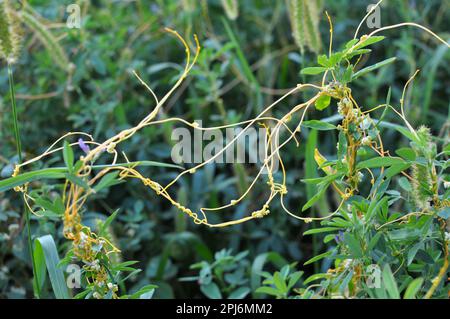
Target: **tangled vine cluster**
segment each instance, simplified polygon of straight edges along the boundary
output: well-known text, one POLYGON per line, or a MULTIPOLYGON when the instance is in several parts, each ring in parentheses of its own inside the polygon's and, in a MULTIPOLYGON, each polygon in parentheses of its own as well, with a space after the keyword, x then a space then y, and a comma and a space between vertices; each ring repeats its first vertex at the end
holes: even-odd
MULTIPOLYGON (((374 107, 366 111, 357 103, 348 85, 356 65, 368 46, 382 40, 377 34, 385 30, 406 26, 418 27, 449 47, 446 42, 428 29, 414 23, 405 23, 384 27, 358 38, 356 32, 353 40, 349 41, 342 52, 333 53, 332 48, 333 27, 329 18, 331 37, 328 56, 318 57, 322 67, 315 68, 310 74, 324 73, 321 84, 298 84, 252 119, 232 124, 214 127, 203 127, 180 118, 173 117, 161 120, 156 117, 166 102, 185 79, 195 64, 200 52, 200 43, 194 35, 195 47, 193 52, 183 36, 171 29, 165 29, 180 41, 186 51, 186 64, 180 78, 161 99, 134 71, 136 77, 147 89, 156 102, 156 107, 134 127, 126 129, 101 143, 94 141, 91 135, 81 132, 70 132, 61 137, 40 155, 16 165, 12 177, 18 181, 13 189, 22 194, 27 207, 33 212, 33 197, 28 193, 29 182, 20 183, 21 174, 25 167, 57 152, 63 152, 70 177, 55 170, 55 177, 65 177, 62 195, 65 211, 63 217, 64 237, 73 242, 72 255, 83 262, 89 283, 95 287, 93 297, 100 298, 109 293, 116 299, 118 288, 108 273, 108 256, 120 252, 108 238, 97 235, 88 227, 82 224, 83 208, 89 197, 96 192, 96 187, 107 183, 116 177, 120 180, 136 179, 192 219, 194 223, 212 227, 225 227, 264 217, 270 213, 270 204, 274 199, 279 198, 281 206, 290 216, 305 222, 328 219, 342 211, 352 211, 344 205, 350 197, 358 194, 364 171, 370 174, 372 186, 377 180, 369 165, 363 168, 357 161, 358 151, 367 146, 382 158, 393 158, 384 148, 378 125, 370 116, 371 112, 383 107, 392 109, 404 122, 415 140, 414 149, 418 156, 423 156, 427 161, 425 165, 413 165, 411 177, 407 172, 410 166, 402 166, 395 173, 400 172, 412 182, 417 203, 421 210, 407 215, 390 222, 403 222, 413 215, 430 214, 432 207, 449 207, 449 201, 440 199, 438 191, 438 181, 433 161, 437 148, 431 143, 429 129, 422 127, 416 131, 408 122, 404 112, 403 99, 406 89, 417 73, 405 84, 399 110, 388 104, 374 107), (337 127, 340 139, 344 141, 337 149, 338 161, 329 161, 316 148, 315 159, 320 169, 327 175, 326 182, 319 189, 319 196, 331 185, 340 197, 340 204, 334 212, 322 217, 305 217, 296 215, 289 210, 283 199, 288 191, 286 183, 286 170, 280 149, 293 140, 299 145, 296 135, 301 132, 306 113, 313 106, 320 110, 329 106, 332 98, 337 101, 337 112, 343 119, 337 127), (151 178, 143 175, 138 170, 140 162, 129 161, 125 153, 118 151, 119 144, 129 139, 140 130, 147 126, 176 121, 197 130, 212 130, 244 125, 244 129, 221 150, 208 160, 181 172, 169 183, 164 186, 151 178), (254 124, 259 124, 267 128, 266 143, 267 147, 262 166, 245 192, 235 199, 220 207, 205 207, 196 212, 172 197, 170 190, 183 175, 193 174, 218 157, 236 142, 254 124), (231 208, 243 200, 264 175, 270 192, 261 208, 240 219, 213 224, 208 221, 208 213, 231 208), (292 107, 280 118, 269 116, 269 112, 288 97, 303 90, 310 90, 315 93, 311 98, 292 107), (112 156, 112 162, 107 165, 95 165, 96 161, 103 156, 112 156), (81 148, 85 154, 75 161, 72 146, 81 148), (277 179, 274 175, 275 160, 281 165, 281 178, 277 179), (347 64, 344 74, 338 74, 334 67, 341 64, 347 64), (289 134, 282 142, 277 142, 284 128, 289 134), (59 145, 67 138, 80 138, 75 142, 59 145), (355 64, 349 61, 355 57, 359 57, 355 64), (125 159, 123 163, 117 162, 121 156, 125 159)), ((7 36, 8 42, 3 41, 2 56, 8 60, 17 53, 16 47, 17 37, 7 36)), ((436 280, 440 282, 448 267, 448 258, 436 280)), ((0 24, 9 21, 5 12, 0 12, 0 24)), ((448 256, 448 239, 444 239, 444 254, 448 256)), ((303 206, 303 211, 312 206, 316 197, 303 206)), ((356 279, 363 271, 355 265, 356 279)), ((339 273, 339 266, 329 273, 339 273)), ((312 179, 304 182, 315 184, 316 180, 312 179)), ((446 227, 446 221, 441 219, 442 227, 446 227)), ((11 27, 6 28, 15 35, 11 27)), ((379 229, 386 225, 379 225, 379 229)))

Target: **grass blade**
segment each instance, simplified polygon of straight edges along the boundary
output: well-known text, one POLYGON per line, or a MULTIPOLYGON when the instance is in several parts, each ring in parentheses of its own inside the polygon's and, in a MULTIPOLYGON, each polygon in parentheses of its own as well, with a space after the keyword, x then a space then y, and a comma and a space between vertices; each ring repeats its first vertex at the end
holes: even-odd
POLYGON ((17 186, 20 186, 26 183, 38 180, 45 179, 55 179, 64 178, 67 168, 48 168, 46 169, 38 170, 21 174, 15 177, 8 178, 0 181, 0 192, 3 192, 12 189, 17 186))
MULTIPOLYGON (((43 266, 42 260, 45 260, 45 264, 56 299, 70 299, 69 291, 68 290, 63 271, 58 266, 60 261, 55 243, 53 237, 50 235, 47 235, 40 237, 35 240, 35 248, 34 252, 37 264, 40 268, 37 274, 43 274, 41 267, 43 266)), ((39 281, 39 285, 43 285, 43 280, 41 275, 40 275, 39 281)))
MULTIPOLYGON (((12 111, 14 131, 15 138, 18 157, 20 164, 22 161, 22 150, 18 120, 16 103, 15 98, 15 92, 13 72, 10 63, 8 63, 8 75, 9 81, 10 95, 12 106, 12 111)), ((33 255, 31 234, 30 217, 30 213, 27 208, 24 208, 24 212, 26 224, 27 232, 27 241, 31 262, 32 260, 33 280, 33 284, 34 292, 37 298, 41 297, 40 296, 40 288, 38 283, 35 260, 33 255)))
POLYGON ((354 80, 361 76, 362 76, 377 69, 387 65, 394 62, 396 59, 396 57, 392 57, 392 58, 387 59, 372 65, 364 68, 353 74, 352 80, 354 80))
MULTIPOLYGON (((53 168, 48 168, 24 173, 19 175, 15 177, 11 177, 6 179, 0 180, 0 192, 3 192, 33 181, 44 179, 60 179, 65 178, 68 171, 68 167, 57 167, 53 168)), ((113 165, 95 165, 91 167, 94 169, 101 169, 105 168, 123 166, 123 167, 138 166, 167 167, 165 168, 183 168, 177 165, 163 163, 150 161, 138 161, 134 162, 126 163, 121 163, 113 165)))

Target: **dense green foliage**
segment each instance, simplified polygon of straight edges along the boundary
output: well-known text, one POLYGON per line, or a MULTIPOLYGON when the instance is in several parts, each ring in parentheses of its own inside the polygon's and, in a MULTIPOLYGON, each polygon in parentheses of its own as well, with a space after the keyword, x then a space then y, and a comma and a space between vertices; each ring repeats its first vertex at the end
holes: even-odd
MULTIPOLYGON (((356 28, 366 13, 366 1, 311 1, 309 7, 302 1, 188 1, 80 1, 82 24, 80 29, 66 28, 66 1, 28 1, 31 7, 11 8, 15 26, 20 25, 20 51, 14 64, 3 62, 0 74, 0 234, 0 297, 82 298, 86 297, 177 298, 317 298, 321 297, 394 298, 448 298, 449 193, 450 119, 448 46, 422 30, 410 27, 387 30, 366 40, 360 36, 373 32, 363 24, 357 39, 353 40, 356 28), (135 70, 160 98, 171 89, 182 73, 186 51, 163 27, 177 30, 195 52, 193 33, 197 34, 202 51, 185 81, 165 103, 157 118, 181 117, 189 122, 201 119, 203 127, 219 126, 251 119, 297 84, 312 83, 320 87, 320 92, 301 91, 288 97, 270 112, 279 119, 300 103, 312 101, 297 137, 299 145, 292 141, 280 150, 287 172, 285 203, 294 215, 306 218, 306 222, 287 215, 278 201, 271 202, 269 216, 222 228, 211 228, 197 223, 135 179, 122 180, 114 169, 93 186, 82 175, 84 164, 79 160, 84 150, 69 144, 78 140, 69 136, 59 146, 63 149, 24 168, 13 178, 15 164, 39 156, 55 141, 68 132, 87 132, 100 142, 138 124, 157 105, 151 95, 131 71, 135 70), (102 289, 83 280, 81 289, 67 290, 65 267, 73 261, 81 265, 79 252, 66 237, 72 233, 62 221, 65 212, 64 181, 81 189, 96 189, 83 207, 81 223, 91 229, 78 231, 93 241, 82 252, 96 255, 94 262, 86 256, 84 278, 109 277, 102 289), (8 66, 14 71, 15 93, 19 128, 12 114, 8 66), (333 23, 333 52, 328 52, 330 34, 327 16, 319 8, 326 9, 333 23), (28 185, 27 199, 36 216, 26 210, 19 188, 28 185), (26 223, 30 216, 34 263, 30 258, 26 223), (17 138, 20 134, 23 160, 17 156, 17 138), (323 73, 328 72, 327 81, 321 85, 323 73), (380 279, 375 288, 367 281, 371 281, 380 279), (378 135, 383 141, 381 153, 378 135)), ((254 165, 237 164, 229 165, 212 164, 178 180, 170 195, 193 210, 223 205, 245 192, 259 168, 254 165)), ((180 124, 167 122, 143 128, 119 146, 141 173, 165 186, 181 171, 171 160, 171 131, 180 124)), ((449 4, 445 1, 413 1, 391 0, 381 4, 382 27, 407 21, 424 25, 448 42, 449 4)), ((219 214, 212 213, 208 218, 214 224, 240 219, 261 208, 267 196, 267 183, 262 179, 243 201, 219 214)), ((109 163, 101 159, 90 167, 95 171, 104 169, 109 163)), ((301 114, 292 114, 296 124, 301 114)), ((281 179, 281 172, 275 172, 274 178, 281 179)))

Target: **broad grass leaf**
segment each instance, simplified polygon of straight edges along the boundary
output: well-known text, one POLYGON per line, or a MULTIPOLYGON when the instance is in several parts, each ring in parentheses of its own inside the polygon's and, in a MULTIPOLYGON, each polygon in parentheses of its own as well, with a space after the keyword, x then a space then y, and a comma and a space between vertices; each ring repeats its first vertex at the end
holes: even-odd
POLYGON ((400 296, 397 284, 394 276, 388 264, 386 264, 382 272, 382 280, 385 288, 390 298, 395 299, 400 299, 400 296))
POLYGON ((64 161, 70 173, 74 172, 73 171, 74 159, 74 155, 73 150, 69 143, 66 141, 64 141, 63 154, 64 161))
POLYGON ((337 128, 336 126, 330 123, 325 122, 318 120, 311 120, 307 121, 303 121, 302 126, 303 126, 321 131, 334 130, 338 129, 337 128))
POLYGON ((394 62, 397 59, 394 57, 387 59, 372 65, 364 68, 353 74, 352 79, 353 80, 354 80, 368 73, 387 65, 394 62))
MULTIPOLYGON (((70 297, 63 271, 58 265, 60 261, 57 250, 56 245, 52 236, 50 235, 46 235, 41 237, 40 237, 35 240, 35 247, 34 251, 37 256, 35 259, 39 265, 43 265, 40 261, 43 257, 45 260, 45 265, 47 269, 54 294, 57 299, 70 299, 70 297)), ((37 273, 43 273, 40 269, 37 273)))
POLYGON ((304 263, 305 266, 310 264, 327 257, 331 256, 333 252, 332 250, 331 250, 324 253, 318 255, 310 259, 304 263))
POLYGON ((15 177, 8 178, 0 181, 0 192, 3 192, 14 188, 14 187, 23 185, 23 184, 38 180, 49 179, 61 179, 65 177, 65 172, 67 172, 67 168, 48 168, 46 169, 38 170, 21 174, 15 177))
POLYGON ((416 299, 417 295, 417 294, 420 290, 424 281, 424 279, 422 278, 415 278, 408 286, 404 294, 404 299, 416 299))
POLYGON ((317 228, 308 230, 303 233, 303 235, 308 235, 322 233, 327 232, 338 231, 339 229, 340 228, 332 227, 324 227, 320 228, 317 228))
POLYGON ((376 157, 358 163, 357 166, 358 169, 370 168, 374 168, 391 166, 395 164, 404 164, 406 163, 404 159, 397 157, 376 157))

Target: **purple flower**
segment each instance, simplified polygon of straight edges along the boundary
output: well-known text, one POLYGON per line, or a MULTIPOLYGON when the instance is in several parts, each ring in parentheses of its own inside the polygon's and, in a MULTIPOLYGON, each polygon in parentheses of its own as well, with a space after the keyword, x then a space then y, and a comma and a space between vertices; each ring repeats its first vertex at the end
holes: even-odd
POLYGON ((88 145, 84 142, 82 138, 79 138, 78 142, 79 146, 86 154, 90 152, 90 149, 88 145))
POLYGON ((343 240, 344 234, 342 231, 339 231, 339 232, 334 238, 337 244, 338 244, 343 240))

